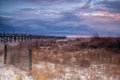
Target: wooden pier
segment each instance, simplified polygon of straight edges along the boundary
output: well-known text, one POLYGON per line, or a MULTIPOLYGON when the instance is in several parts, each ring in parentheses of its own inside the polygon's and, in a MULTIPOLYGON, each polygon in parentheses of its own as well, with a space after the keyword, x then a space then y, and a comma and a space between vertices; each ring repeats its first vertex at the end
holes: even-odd
POLYGON ((1 34, 0 32, 0 42, 24 42, 28 41, 26 42, 31 41, 45 40, 51 40, 64 39, 67 37, 63 36, 52 36, 40 35, 26 34, 7 34, 5 33, 1 34))

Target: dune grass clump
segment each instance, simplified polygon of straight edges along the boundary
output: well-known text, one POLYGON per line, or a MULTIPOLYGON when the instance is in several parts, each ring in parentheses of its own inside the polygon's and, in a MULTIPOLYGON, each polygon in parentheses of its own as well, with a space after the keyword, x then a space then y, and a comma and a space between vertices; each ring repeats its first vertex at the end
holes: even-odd
POLYGON ((4 53, 2 52, 4 51, 0 50, 0 56, 4 53))
POLYGON ((98 48, 120 48, 120 37, 108 37, 110 36, 106 37, 100 37, 98 34, 97 36, 93 36, 90 41, 88 45, 88 46, 98 48))
POLYGON ((32 76, 34 80, 48 80, 47 74, 41 70, 40 69, 36 69, 32 71, 32 76))

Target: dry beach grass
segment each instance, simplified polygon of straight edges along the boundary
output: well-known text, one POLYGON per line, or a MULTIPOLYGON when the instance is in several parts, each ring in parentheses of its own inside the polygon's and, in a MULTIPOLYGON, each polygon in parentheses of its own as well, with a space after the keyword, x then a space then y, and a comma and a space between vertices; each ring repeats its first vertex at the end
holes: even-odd
MULTIPOLYGON (((33 56, 32 58, 33 62, 32 71, 30 71, 29 76, 33 77, 29 79, 34 80, 120 80, 120 38, 102 37, 97 37, 99 36, 95 37, 94 37, 88 40, 82 39, 73 40, 63 41, 39 41, 32 43, 33 47, 32 48, 32 52, 33 56)), ((18 50, 23 50, 25 51, 25 43, 23 43, 11 48, 18 50), (21 47, 22 45, 22 49, 21 47)), ((18 80, 24 80, 23 76, 18 76, 18 80)), ((16 57, 12 57, 12 59, 16 60, 16 57)))

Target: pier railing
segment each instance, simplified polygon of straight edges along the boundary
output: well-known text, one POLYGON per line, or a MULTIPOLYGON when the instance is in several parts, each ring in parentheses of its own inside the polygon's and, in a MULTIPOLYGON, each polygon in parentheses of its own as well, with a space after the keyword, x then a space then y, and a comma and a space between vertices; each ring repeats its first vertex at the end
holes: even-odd
POLYGON ((30 41, 43 40, 53 40, 64 39, 67 37, 63 36, 52 36, 40 35, 26 34, 9 34, 3 33, 1 34, 0 32, 0 42, 21 42, 30 41))

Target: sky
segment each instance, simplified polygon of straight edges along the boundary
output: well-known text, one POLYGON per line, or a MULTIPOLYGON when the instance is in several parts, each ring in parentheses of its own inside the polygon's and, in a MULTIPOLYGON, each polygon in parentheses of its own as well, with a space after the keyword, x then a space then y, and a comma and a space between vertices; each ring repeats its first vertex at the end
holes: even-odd
POLYGON ((107 35, 114 36, 120 36, 120 0, 0 0, 0 32, 4 32, 13 33, 13 32, 20 33, 42 34, 51 35, 65 35, 84 36, 90 36, 98 33, 103 36, 107 35))

